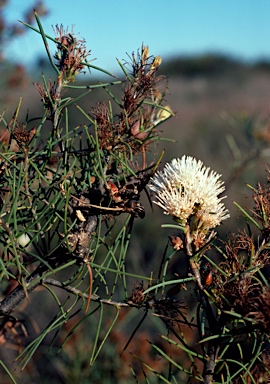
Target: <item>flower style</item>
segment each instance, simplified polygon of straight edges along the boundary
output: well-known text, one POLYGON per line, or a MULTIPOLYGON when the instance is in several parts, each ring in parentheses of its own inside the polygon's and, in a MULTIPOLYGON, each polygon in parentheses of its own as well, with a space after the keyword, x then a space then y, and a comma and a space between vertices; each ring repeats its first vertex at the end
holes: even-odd
POLYGON ((158 171, 151 179, 150 188, 156 195, 156 201, 152 201, 163 209, 165 214, 170 215, 183 226, 189 225, 192 232, 199 230, 204 233, 220 224, 221 222, 229 217, 228 211, 225 207, 221 200, 227 197, 218 197, 225 189, 224 182, 219 180, 220 175, 213 171, 203 165, 202 161, 198 161, 190 156, 184 156, 180 159, 174 159, 169 163, 166 164, 163 171, 158 171))

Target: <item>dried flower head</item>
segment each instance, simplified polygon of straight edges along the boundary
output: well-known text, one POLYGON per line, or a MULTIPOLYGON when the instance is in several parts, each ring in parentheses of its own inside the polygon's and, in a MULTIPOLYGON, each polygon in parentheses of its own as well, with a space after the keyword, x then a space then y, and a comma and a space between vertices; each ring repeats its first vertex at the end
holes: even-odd
POLYGON ((246 231, 240 231, 239 229, 237 233, 231 233, 228 237, 226 242, 224 242, 225 247, 223 252, 226 254, 226 258, 220 265, 222 269, 229 277, 244 273, 246 277, 247 276, 251 276, 255 274, 258 269, 269 264, 269 257, 270 253, 268 247, 269 246, 265 246, 265 240, 259 236, 255 238, 254 234, 249 235, 246 231))
POLYGON ((269 288, 265 288, 265 290, 258 290, 257 294, 253 297, 251 297, 249 301, 247 306, 249 310, 248 314, 247 315, 255 320, 256 322, 261 324, 265 329, 265 330, 269 330, 270 328, 270 290, 269 288))
POLYGON ((217 270, 215 273, 215 281, 216 287, 212 292, 216 291, 215 293, 216 297, 216 301, 222 310, 232 310, 241 315, 253 319, 256 324, 265 329, 269 330, 270 324, 270 289, 262 286, 258 281, 258 279, 246 274, 241 274, 230 279, 223 280, 217 270))
POLYGON ((229 217, 228 210, 226 210, 224 204, 221 202, 224 197, 217 197, 223 192, 225 188, 222 181, 218 180, 221 175, 205 167, 202 162, 190 157, 183 156, 181 159, 174 159, 169 163, 166 164, 163 171, 158 171, 151 180, 150 188, 156 195, 156 201, 153 202, 163 208, 165 214, 173 216, 183 226, 192 224, 193 229, 199 229, 203 232, 207 232, 208 230, 217 226, 224 220, 229 217))
POLYGON ((168 297, 161 297, 159 300, 155 301, 154 306, 155 313, 162 319, 168 328, 173 328, 176 323, 180 320, 186 319, 185 318, 185 312, 188 308, 179 300, 175 300, 171 299, 168 294, 168 297))
POLYGON ((60 28, 57 24, 55 34, 56 32, 56 40, 60 42, 57 45, 57 51, 54 57, 57 59, 57 64, 56 64, 60 71, 64 76, 64 80, 68 82, 74 80, 77 74, 81 72, 84 67, 84 63, 91 51, 86 51, 85 43, 84 39, 79 40, 73 36, 73 30, 69 34, 67 29, 66 31, 61 24, 60 28))
POLYGON ((31 142, 33 138, 36 133, 36 127, 32 128, 30 131, 26 131, 26 125, 22 125, 21 127, 17 127, 13 130, 12 135, 21 150, 25 150, 28 149, 29 145, 31 142))
POLYGON ((97 132, 98 134, 99 144, 100 148, 105 149, 109 151, 115 147, 119 142, 119 132, 117 132, 117 127, 114 126, 110 116, 110 111, 107 105, 103 102, 99 102, 96 106, 92 108, 91 115, 96 122, 98 128, 97 132))
MULTIPOLYGON (((256 189, 255 188, 253 194, 253 198, 255 205, 253 211, 253 217, 261 223, 263 227, 263 231, 265 236, 269 236, 270 230, 270 186, 269 184, 270 180, 268 175, 268 183, 265 185, 261 185, 259 182, 256 189)), ((268 171, 269 173, 269 169, 267 169, 268 171)))
POLYGON ((134 285, 134 287, 132 291, 131 297, 128 300, 137 305, 142 305, 145 300, 144 292, 145 290, 143 286, 143 282, 142 282, 134 285))
POLYGON ((142 101, 148 98, 151 99, 155 96, 161 83, 165 80, 165 76, 157 76, 157 71, 160 65, 162 60, 160 56, 153 57, 149 55, 149 50, 147 46, 142 46, 141 52, 137 51, 137 56, 133 53, 131 57, 131 62, 126 64, 131 67, 131 76, 128 77, 129 81, 127 83, 124 88, 124 94, 122 99, 123 103, 123 108, 125 111, 125 116, 129 116, 141 105, 142 101))

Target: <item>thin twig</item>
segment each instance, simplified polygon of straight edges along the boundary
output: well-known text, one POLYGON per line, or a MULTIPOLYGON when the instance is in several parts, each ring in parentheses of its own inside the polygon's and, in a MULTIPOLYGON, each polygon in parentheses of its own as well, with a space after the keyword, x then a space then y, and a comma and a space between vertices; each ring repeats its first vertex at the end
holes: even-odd
POLYGON ((203 384, 211 384, 214 382, 213 379, 214 372, 219 350, 219 346, 218 346, 211 343, 210 344, 208 348, 208 360, 205 364, 204 367, 203 380, 203 384))
POLYGON ((120 207, 116 208, 108 207, 97 205, 92 204, 83 202, 82 201, 81 199, 74 196, 75 195, 70 195, 74 200, 78 201, 83 205, 81 206, 88 207, 96 208, 98 209, 112 211, 123 211, 123 208, 120 207))
MULTIPOLYGON (((61 288, 69 292, 79 296, 85 299, 88 299, 89 295, 88 293, 84 293, 79 290, 78 289, 68 285, 65 285, 59 281, 51 278, 50 278, 45 277, 42 281, 43 284, 47 284, 61 288)), ((99 302, 105 304, 120 307, 138 307, 136 306, 138 305, 129 303, 123 302, 119 302, 108 299, 104 299, 99 296, 95 294, 91 294, 90 299, 91 297, 91 301, 99 302)))

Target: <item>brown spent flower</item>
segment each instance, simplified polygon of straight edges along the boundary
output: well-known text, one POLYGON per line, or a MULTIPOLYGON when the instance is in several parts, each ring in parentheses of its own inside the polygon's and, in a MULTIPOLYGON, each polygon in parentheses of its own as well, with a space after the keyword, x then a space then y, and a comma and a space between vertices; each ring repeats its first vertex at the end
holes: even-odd
POLYGON ((177 323, 179 319, 184 320, 185 320, 185 312, 188 308, 180 301, 171 299, 169 295, 168 297, 161 297, 159 300, 155 301, 154 308, 156 314, 161 317, 161 318, 167 326, 169 328, 173 328, 173 326, 177 323))
POLYGON ((26 131, 26 126, 24 125, 21 127, 15 128, 12 133, 13 138, 14 138, 18 145, 20 149, 25 150, 27 150, 33 138, 36 133, 36 127, 32 128, 30 131, 26 131))
POLYGON ((166 85, 162 92, 158 89, 164 77, 155 75, 161 62, 161 57, 150 57, 148 47, 143 46, 140 53, 134 54, 130 57, 131 62, 125 64, 131 67, 130 75, 126 79, 124 83, 120 115, 115 116, 111 116, 110 108, 104 103, 98 103, 96 107, 92 109, 90 114, 93 118, 97 127, 100 148, 119 153, 124 153, 127 158, 141 153, 144 158, 149 145, 157 139, 158 133, 155 128, 160 123, 170 118, 173 114, 169 106, 163 107, 161 104, 165 94, 166 85), (150 101, 147 105, 142 103, 146 100, 150 101))
MULTIPOLYGON (((268 184, 263 186, 259 183, 258 183, 256 191, 255 189, 253 195, 253 201, 254 199, 255 206, 253 210, 253 214, 254 218, 262 223, 263 229, 263 231, 267 237, 268 236, 270 235, 270 178, 268 175, 268 184)), ((269 174, 269 170, 268 168, 268 172, 269 174)))
POLYGON ((213 292, 216 290, 216 298, 221 308, 226 309, 233 310, 237 313, 252 319, 256 322, 258 326, 266 329, 270 329, 270 289, 262 286, 254 276, 258 268, 263 265, 265 258, 269 258, 268 251, 266 250, 259 252, 260 248, 255 246, 253 238, 248 236, 245 232, 240 232, 230 236, 225 247, 226 260, 218 266, 225 272, 226 276, 218 270, 215 271, 213 283, 215 285, 213 292))
POLYGON ((247 305, 249 311, 247 314, 247 316, 252 318, 258 323, 264 327, 268 332, 270 328, 270 289, 266 287, 265 291, 259 290, 256 296, 252 297, 248 300, 247 305))
POLYGON ((63 79, 67 82, 71 82, 75 80, 76 75, 82 71, 84 67, 84 63, 89 55, 91 51, 86 51, 85 40, 83 39, 78 39, 73 36, 73 29, 70 34, 67 28, 65 31, 63 25, 57 26, 55 32, 56 36, 56 40, 60 42, 57 45, 57 51, 54 56, 57 61, 57 66, 63 75, 63 79))
POLYGON ((239 229, 238 233, 232 233, 228 238, 227 242, 224 242, 225 248, 226 260, 220 264, 222 268, 229 276, 241 273, 242 272, 247 271, 253 268, 253 271, 252 271, 247 274, 253 274, 257 271, 254 268, 259 267, 263 265, 267 265, 269 263, 269 259, 270 253, 267 247, 264 247, 264 240, 260 236, 255 240, 253 235, 249 236, 245 231, 240 231, 239 229))
POLYGON ((165 79, 163 76, 155 76, 161 62, 161 56, 154 57, 149 55, 149 51, 148 46, 142 46, 141 52, 137 51, 137 58, 134 53, 134 51, 131 57, 131 63, 125 63, 131 67, 131 72, 132 78, 131 80, 124 89, 123 102, 123 108, 125 111, 125 113, 128 117, 141 104, 141 102, 147 98, 152 98, 156 93, 159 85, 161 81, 165 79))
POLYGON ((128 300, 137 305, 141 305, 144 301, 145 299, 144 292, 145 290, 143 286, 143 282, 142 282, 135 284, 133 289, 132 292, 131 296, 128 300))
POLYGON ((116 146, 119 142, 120 132, 118 133, 116 125, 111 122, 110 116, 110 112, 108 106, 103 102, 99 102, 96 106, 92 108, 91 116, 95 121, 98 127, 97 131, 100 149, 105 149, 109 151, 116 146))

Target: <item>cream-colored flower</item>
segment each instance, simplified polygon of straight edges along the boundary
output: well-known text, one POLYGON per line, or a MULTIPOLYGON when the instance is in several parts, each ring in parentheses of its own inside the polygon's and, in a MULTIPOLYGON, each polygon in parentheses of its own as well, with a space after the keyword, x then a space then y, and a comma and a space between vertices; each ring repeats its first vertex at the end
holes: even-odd
POLYGON ((156 201, 152 201, 163 209, 165 214, 172 216, 184 226, 187 224, 194 226, 193 230, 201 230, 206 233, 210 228, 214 228, 229 217, 228 210, 226 210, 224 205, 221 201, 226 197, 218 197, 225 189, 224 182, 219 180, 220 175, 204 166, 202 162, 188 156, 184 156, 180 159, 174 159, 169 163, 166 164, 163 171, 158 171, 151 180, 150 188, 155 194, 156 201))

